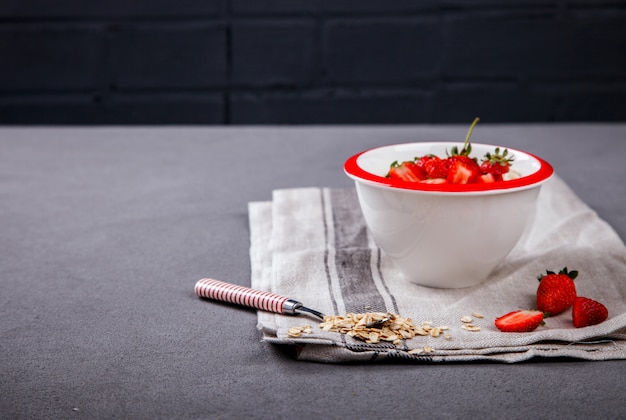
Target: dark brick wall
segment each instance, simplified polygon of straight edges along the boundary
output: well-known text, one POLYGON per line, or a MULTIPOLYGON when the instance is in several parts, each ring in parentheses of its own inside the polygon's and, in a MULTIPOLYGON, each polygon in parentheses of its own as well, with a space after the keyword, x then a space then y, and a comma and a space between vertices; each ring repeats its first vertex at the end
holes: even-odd
POLYGON ((297 124, 320 123, 468 123, 478 114, 484 122, 561 121, 626 121, 626 0, 395 0, 1 0, 0 5, 0 124, 297 124))

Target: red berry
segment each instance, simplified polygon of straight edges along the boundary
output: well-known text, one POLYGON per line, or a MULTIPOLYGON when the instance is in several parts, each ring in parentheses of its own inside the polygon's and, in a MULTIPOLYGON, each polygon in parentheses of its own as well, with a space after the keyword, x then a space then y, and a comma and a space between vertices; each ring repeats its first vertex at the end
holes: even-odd
POLYGON ((514 159, 513 156, 508 157, 508 149, 505 149, 500 155, 500 148, 496 146, 494 153, 486 153, 480 166, 481 170, 485 173, 490 173, 496 175, 501 175, 508 172, 510 165, 514 159))
POLYGON ((448 165, 450 165, 454 162, 462 162, 468 165, 469 166, 479 168, 479 167, 475 159, 465 155, 452 155, 448 157, 447 156, 448 165))
POLYGON ((509 168, 513 160, 513 156, 509 154, 508 149, 504 149, 501 154, 499 146, 491 153, 486 153, 481 165, 476 158, 470 157, 472 146, 470 142, 470 137, 474 128, 480 119, 475 117, 469 129, 461 149, 457 146, 452 146, 449 153, 446 149, 447 158, 442 158, 432 154, 425 155, 415 159, 411 162, 393 163, 387 177, 395 179, 401 179, 407 181, 415 182, 417 177, 418 182, 463 184, 480 183, 488 183, 499 182, 503 180, 502 174, 509 172, 509 168), (409 173, 413 172, 415 176, 409 173))
POLYGON ((427 179, 420 181, 421 183, 430 184, 446 184, 447 182, 448 181, 444 178, 434 178, 432 179, 427 179))
POLYGON ((557 274, 548 270, 546 275, 538 277, 540 283, 536 295, 537 308, 551 316, 557 315, 568 309, 573 305, 576 298, 576 289, 573 281, 579 273, 575 271, 568 272, 567 266, 557 274))
POLYGON ((599 324, 608 318, 608 309, 601 303, 586 297, 577 297, 573 305, 572 314, 573 325, 578 328, 599 324))
POLYGON ((429 156, 423 163, 423 168, 429 178, 446 178, 447 173, 448 169, 447 161, 436 156, 429 156))
POLYGON ((465 161, 460 159, 451 160, 446 177, 448 182, 456 184, 466 184, 475 182, 481 174, 477 164, 470 159, 471 163, 465 161))
POLYGON ((395 179, 412 182, 418 182, 426 178, 426 174, 422 169, 418 168, 416 164, 410 161, 403 162, 399 164, 397 161, 393 162, 387 175, 387 177, 391 179, 395 179))
POLYGON ((416 158, 415 162, 417 167, 418 167, 425 171, 425 163, 435 156, 436 155, 425 155, 419 158, 416 158))
POLYGON ((478 176, 477 182, 480 183, 491 183, 496 182, 496 180, 493 174, 484 174, 479 177, 478 176))
POLYGON ((537 310, 518 310, 506 314, 500 317, 495 320, 495 325, 501 332, 529 332, 534 330, 543 323, 544 313, 537 310))

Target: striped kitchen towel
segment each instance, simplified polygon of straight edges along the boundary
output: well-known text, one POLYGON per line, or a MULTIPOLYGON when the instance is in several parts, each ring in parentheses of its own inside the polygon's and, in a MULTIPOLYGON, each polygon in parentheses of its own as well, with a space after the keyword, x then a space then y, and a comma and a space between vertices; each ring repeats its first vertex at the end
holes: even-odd
POLYGON ((354 189, 305 188, 274 191, 271 202, 254 202, 249 204, 251 247, 252 287, 300 300, 306 306, 331 315, 368 312, 391 312, 413 320, 415 325, 448 326, 444 334, 420 336, 394 344, 388 342, 372 344, 335 332, 322 330, 315 319, 298 316, 280 315, 258 311, 258 326, 265 342, 294 346, 298 359, 330 363, 397 359, 424 362, 488 360, 511 363, 538 357, 569 357, 590 360, 626 359, 626 247, 615 231, 575 195, 560 178, 555 177, 540 190, 536 219, 518 245, 481 285, 463 289, 437 289, 420 286, 407 282, 371 239, 361 214, 354 189), (570 310, 545 320, 547 324, 530 333, 502 333, 494 327, 494 319, 510 311, 535 307, 536 277, 547 269, 559 270, 565 266, 580 273, 576 281, 578 294, 603 302, 609 309, 609 318, 601 324, 584 328, 573 328, 570 310), (288 329, 308 325, 312 328, 296 337, 290 336, 288 329), (470 317, 478 332, 463 328, 462 317, 470 317))

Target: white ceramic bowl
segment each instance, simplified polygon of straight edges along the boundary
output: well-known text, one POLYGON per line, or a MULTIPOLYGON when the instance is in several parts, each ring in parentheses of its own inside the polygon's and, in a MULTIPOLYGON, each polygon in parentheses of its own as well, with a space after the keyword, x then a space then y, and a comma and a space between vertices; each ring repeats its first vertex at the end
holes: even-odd
MULTIPOLYGON (((344 166, 345 173, 354 180, 361 209, 369 230, 378 246, 397 266, 409 281, 420 285, 443 288, 457 288, 473 286, 483 281, 514 247, 534 217, 539 187, 552 176, 554 171, 549 163, 526 152, 509 148, 509 153, 515 155, 512 169, 522 174, 520 178, 503 182, 480 184, 429 184, 392 180, 385 177, 392 161, 405 161, 428 154, 444 157, 453 146, 462 147, 462 143, 421 142, 385 146, 361 152, 348 159, 344 166)), ((472 157, 482 158, 486 152, 493 152, 496 146, 472 143, 472 157)))

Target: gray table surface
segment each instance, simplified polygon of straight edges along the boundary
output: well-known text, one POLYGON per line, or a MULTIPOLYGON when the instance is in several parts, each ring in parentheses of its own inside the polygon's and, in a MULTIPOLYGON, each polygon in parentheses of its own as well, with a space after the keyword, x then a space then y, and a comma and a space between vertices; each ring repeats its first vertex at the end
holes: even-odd
MULTIPOLYGON (((295 361, 287 349, 262 343, 253 310, 196 299, 192 288, 198 279, 208 275, 244 285, 250 285, 248 201, 269 200, 273 189, 310 186, 353 187, 341 168, 345 159, 360 150, 389 143, 464 139, 467 125, 427 126, 259 127, 190 127, 0 128, 0 418, 360 418, 624 418, 626 414, 626 361, 594 362, 534 359, 522 364, 419 364, 329 365, 295 361)), ((474 132, 473 142, 496 143, 525 150, 545 158, 584 201, 626 239, 626 124, 558 124, 492 125, 481 123, 474 132)))

